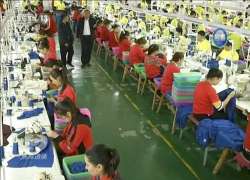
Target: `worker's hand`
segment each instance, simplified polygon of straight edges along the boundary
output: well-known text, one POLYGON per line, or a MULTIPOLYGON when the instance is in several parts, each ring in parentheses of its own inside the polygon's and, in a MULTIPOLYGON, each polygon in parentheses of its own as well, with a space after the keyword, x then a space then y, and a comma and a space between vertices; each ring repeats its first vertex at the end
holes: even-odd
POLYGON ((63 44, 67 47, 68 47, 68 43, 63 44))
POLYGON ((51 138, 57 138, 59 136, 55 131, 51 131, 47 133, 47 136, 51 138))
POLYGON ((50 102, 55 104, 57 101, 55 97, 49 97, 47 98, 48 102, 50 102))

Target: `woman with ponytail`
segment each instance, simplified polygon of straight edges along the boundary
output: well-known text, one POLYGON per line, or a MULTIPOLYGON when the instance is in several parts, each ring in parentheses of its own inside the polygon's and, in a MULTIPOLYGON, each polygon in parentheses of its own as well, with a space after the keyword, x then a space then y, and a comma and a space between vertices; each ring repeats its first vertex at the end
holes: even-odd
POLYGON ((120 157, 116 149, 109 148, 106 145, 100 144, 94 146, 85 153, 85 158, 86 168, 92 176, 92 180, 119 180, 121 179, 117 170, 120 162, 120 157))
POLYGON ((49 79, 49 83, 53 85, 53 87, 57 88, 58 90, 58 97, 54 100, 57 100, 53 102, 60 101, 64 100, 67 96, 75 105, 77 100, 76 98, 76 94, 74 89, 70 83, 67 77, 67 74, 63 68, 57 68, 59 69, 54 69, 50 74, 49 79))
POLYGON ((66 127, 64 129, 62 134, 61 135, 57 134, 58 133, 54 131, 50 131, 47 135, 52 138, 53 138, 59 158, 60 162, 62 160, 64 156, 68 156, 72 155, 85 153, 85 151, 91 148, 93 144, 93 138, 91 124, 89 117, 87 115, 83 115, 80 111, 75 105, 69 98, 65 98, 64 100, 57 103, 56 102, 55 108, 55 112, 57 116, 61 119, 65 119, 67 123, 66 127))

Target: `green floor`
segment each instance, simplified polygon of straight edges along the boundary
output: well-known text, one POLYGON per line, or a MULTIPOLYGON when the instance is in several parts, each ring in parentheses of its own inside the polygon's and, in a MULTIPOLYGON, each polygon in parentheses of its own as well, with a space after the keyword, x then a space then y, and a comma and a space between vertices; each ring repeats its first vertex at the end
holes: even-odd
POLYGON ((78 95, 78 103, 80 107, 89 107, 93 116, 93 127, 95 143, 103 143, 117 148, 120 153, 121 158, 120 171, 124 180, 162 180, 171 179, 175 180, 204 179, 250 179, 250 175, 249 171, 245 170, 238 171, 233 164, 227 163, 217 176, 212 175, 212 170, 218 158, 220 151, 209 153, 208 162, 206 167, 202 167, 203 151, 194 141, 194 133, 192 129, 184 133, 182 140, 178 139, 178 133, 174 136, 170 134, 170 128, 173 117, 171 113, 163 108, 159 115, 151 111, 152 94, 147 89, 143 96, 136 94, 136 89, 137 83, 129 78, 123 83, 121 83, 122 70, 119 67, 116 72, 112 72, 112 64, 111 60, 105 65, 103 55, 100 57, 95 57, 95 49, 92 55, 92 67, 84 69, 80 69, 80 46, 76 40, 74 60, 73 64, 76 66, 72 73, 73 82, 78 95))

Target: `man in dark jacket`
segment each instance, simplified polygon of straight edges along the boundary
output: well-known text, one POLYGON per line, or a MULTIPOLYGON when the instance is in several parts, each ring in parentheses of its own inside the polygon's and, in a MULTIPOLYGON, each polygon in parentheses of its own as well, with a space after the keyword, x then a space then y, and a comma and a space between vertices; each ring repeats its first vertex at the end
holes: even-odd
POLYGON ((81 42, 81 46, 82 50, 81 55, 82 68, 86 66, 90 66, 91 53, 94 39, 94 30, 95 22, 94 18, 90 15, 90 11, 86 9, 85 9, 83 13, 83 17, 79 20, 77 30, 77 37, 80 38, 81 42))
POLYGON ((64 65, 68 64, 73 67, 72 63, 72 59, 74 52, 73 45, 74 39, 72 31, 70 25, 69 20, 69 16, 65 14, 63 14, 62 17, 62 22, 60 23, 59 30, 59 39, 60 47, 61 59, 64 65))

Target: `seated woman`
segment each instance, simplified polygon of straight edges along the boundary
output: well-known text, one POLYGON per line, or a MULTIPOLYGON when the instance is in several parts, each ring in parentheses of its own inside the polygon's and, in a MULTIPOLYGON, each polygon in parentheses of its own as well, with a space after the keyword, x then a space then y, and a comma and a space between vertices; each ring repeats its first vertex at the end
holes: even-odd
POLYGON ((95 38, 101 38, 101 30, 103 25, 103 21, 101 19, 97 21, 95 33, 95 38))
POLYGON ((211 54, 212 50, 211 49, 211 43, 207 40, 205 36, 206 36, 206 33, 203 31, 199 31, 197 37, 197 43, 196 50, 199 52, 207 54, 211 54))
POLYGON ((239 60, 239 56, 237 52, 232 47, 232 43, 229 41, 228 41, 225 46, 221 53, 218 55, 218 59, 220 60, 224 60, 227 59, 233 61, 237 61, 239 60))
POLYGON ((111 49, 115 47, 118 47, 119 45, 119 40, 120 26, 116 24, 115 23, 112 27, 112 31, 110 32, 109 33, 109 48, 111 48, 111 49))
POLYGON ((182 63, 184 56, 185 55, 181 52, 176 52, 173 56, 173 57, 170 64, 168 64, 164 71, 164 72, 163 76, 161 80, 161 84, 160 89, 163 95, 171 94, 172 90, 172 87, 174 79, 173 75, 174 73, 178 73, 180 72, 180 68, 179 67, 182 63))
POLYGON ((110 148, 105 145, 101 144, 97 144, 99 145, 95 145, 90 149, 86 151, 85 158, 86 168, 92 177, 92 180, 121 180, 120 176, 117 170, 120 162, 120 158, 118 152, 114 149, 110 148))
POLYGON ((136 40, 134 46, 133 44, 130 50, 129 57, 130 64, 134 65, 135 64, 144 63, 145 56, 144 47, 146 45, 147 41, 146 42, 145 38, 142 37, 136 40))
POLYGON ((60 68, 62 69, 53 69, 51 73, 50 72, 49 80, 50 84, 53 84, 55 88, 57 88, 59 93, 57 97, 52 99, 48 99, 52 102, 56 103, 57 101, 61 101, 65 99, 65 98, 69 98, 75 105, 77 100, 75 91, 73 87, 70 83, 67 77, 67 74, 64 69, 60 68))
POLYGON ((85 153, 85 151, 91 148, 93 144, 93 138, 90 120, 88 116, 82 114, 72 101, 67 98, 62 101, 57 103, 55 106, 55 112, 60 119, 64 119, 68 122, 66 127, 65 127, 63 132, 62 135, 58 135, 55 131, 50 131, 47 135, 52 138, 55 143, 56 149, 60 160, 65 156, 67 156, 85 153))
POLYGON ((111 20, 106 19, 103 21, 103 25, 100 30, 100 37, 102 42, 106 42, 109 41, 109 31, 110 33, 109 29, 111 29, 109 27, 111 22, 109 21, 111 20))
POLYGON ((48 21, 46 25, 43 30, 46 32, 48 32, 54 35, 57 31, 56 19, 55 18, 52 12, 46 11, 45 10, 44 14, 47 15, 48 21))
POLYGON ((55 42, 54 38, 50 37, 48 38, 44 38, 39 42, 39 46, 38 48, 41 53, 43 57, 41 58, 43 59, 41 63, 41 65, 44 65, 50 62, 51 61, 57 61, 57 58, 55 46, 55 42))
POLYGON ((153 78, 158 77, 162 77, 162 76, 164 72, 165 66, 167 65, 167 61, 166 57, 161 58, 158 56, 159 52, 159 46, 157 44, 153 44, 149 46, 148 50, 148 54, 145 58, 144 65, 147 77, 147 78, 152 80, 153 78))
POLYGON ((131 43, 129 33, 128 31, 122 31, 120 35, 119 44, 119 51, 118 58, 121 59, 122 59, 122 56, 123 52, 131 50, 130 49, 131 43))
POLYGON ((201 120, 206 118, 213 119, 227 119, 227 114, 223 111, 226 107, 229 102, 235 95, 235 91, 233 91, 227 96, 223 102, 220 100, 218 95, 213 87, 213 85, 218 85, 220 81, 221 81, 223 77, 223 72, 220 70, 215 68, 211 68, 213 69, 210 69, 206 77, 206 80, 199 82, 196 87, 194 92, 193 109, 193 115, 197 120, 201 120), (216 110, 218 111, 214 111, 214 107, 216 110))

